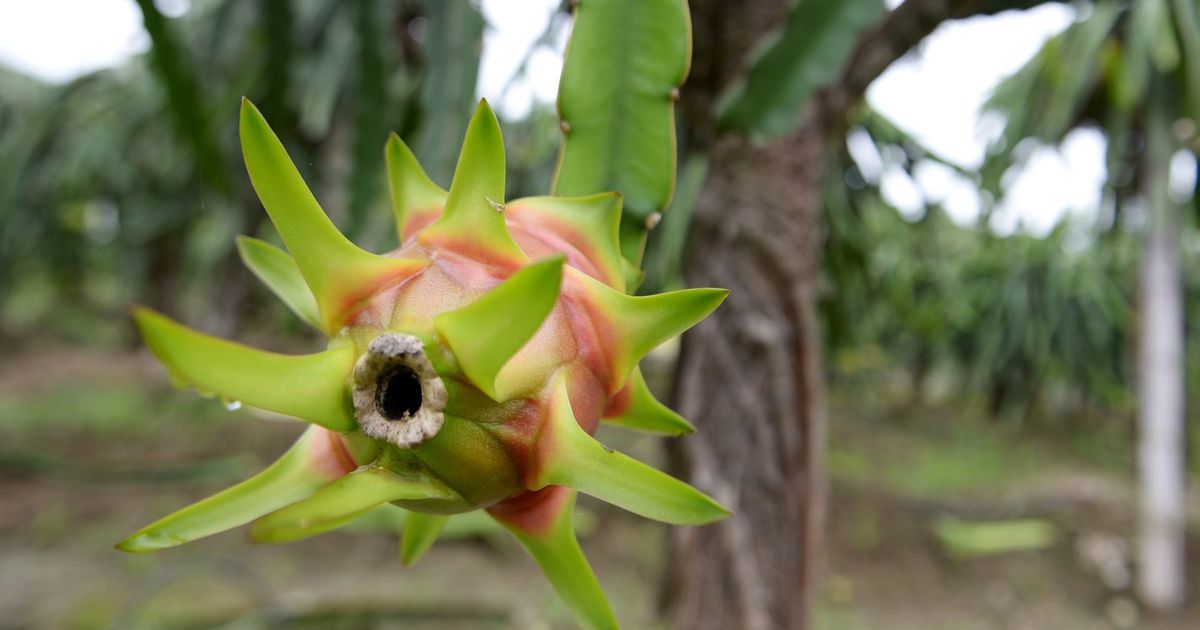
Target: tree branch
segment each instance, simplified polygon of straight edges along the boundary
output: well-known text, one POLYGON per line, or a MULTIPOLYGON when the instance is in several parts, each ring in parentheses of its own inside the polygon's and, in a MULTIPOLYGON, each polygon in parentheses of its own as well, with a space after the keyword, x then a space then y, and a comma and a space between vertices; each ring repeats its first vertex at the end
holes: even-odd
POLYGON ((842 79, 834 86, 826 90, 819 102, 820 114, 833 123, 848 110, 860 102, 868 86, 892 64, 916 46, 944 22, 994 14, 1009 10, 1024 10, 1059 0, 906 0, 882 20, 878 25, 861 36, 846 66, 842 79))

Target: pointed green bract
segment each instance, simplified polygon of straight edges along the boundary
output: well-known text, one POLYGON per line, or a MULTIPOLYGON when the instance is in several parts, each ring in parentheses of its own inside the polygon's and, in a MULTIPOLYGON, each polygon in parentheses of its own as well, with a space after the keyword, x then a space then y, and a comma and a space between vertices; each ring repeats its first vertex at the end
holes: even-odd
POLYGON ((444 210, 438 221, 420 233, 419 238, 423 244, 442 246, 483 262, 512 264, 523 262, 528 259, 513 240, 506 227, 503 213, 505 198, 505 165, 503 141, 498 121, 486 101, 481 101, 469 124, 444 210))
POLYGON ((404 565, 411 566, 434 544, 449 520, 449 516, 411 512, 406 521, 401 540, 401 560, 404 565))
POLYGON ((534 335, 557 301, 561 284, 565 256, 557 255, 524 267, 476 301, 460 309, 434 317, 434 325, 437 333, 453 351, 462 369, 476 386, 494 400, 503 401, 509 393, 498 389, 497 377, 505 364, 534 335))
POLYGON ((624 386, 626 378, 641 359, 658 345, 694 326, 717 308, 730 292, 726 289, 704 288, 687 289, 646 296, 632 296, 614 290, 577 271, 574 276, 582 279, 584 288, 615 332, 612 346, 607 348, 613 372, 610 394, 614 394, 624 386))
POLYGON ((397 230, 402 243, 408 235, 404 233, 407 222, 415 213, 429 211, 439 211, 445 204, 448 193, 430 179, 410 149, 397 134, 393 133, 389 136, 385 151, 389 189, 396 220, 397 230))
POLYGON ((537 488, 549 485, 559 485, 569 487, 645 517, 671 524, 692 525, 706 524, 729 516, 730 512, 713 499, 685 483, 634 459, 609 449, 585 432, 579 425, 572 412, 565 379, 559 377, 553 387, 549 425, 542 437, 540 469, 537 488))
POLYGON ((234 528, 307 497, 329 481, 329 474, 318 467, 310 454, 312 441, 316 439, 325 439, 328 434, 318 427, 309 427, 294 445, 278 460, 257 475, 219 493, 167 516, 141 529, 117 545, 119 549, 132 552, 154 551, 174 546, 234 528))
POLYGON ((354 347, 346 345, 309 355, 285 355, 262 351, 194 331, 149 309, 140 307, 133 310, 132 314, 148 346, 165 365, 174 379, 194 386, 203 393, 210 393, 251 406, 298 418, 338 432, 350 431, 356 428, 347 382, 356 358, 354 347))
POLYGON ((500 518, 496 519, 509 530, 535 560, 554 589, 580 624, 586 628, 599 630, 620 629, 617 622, 589 563, 578 544, 572 518, 576 492, 570 492, 550 526, 543 531, 530 532, 500 518))
POLYGON ((603 420, 608 423, 654 434, 669 436, 677 436, 694 432, 694 427, 687 420, 660 402, 654 397, 646 383, 640 369, 635 367, 621 392, 617 393, 617 407, 610 416, 607 412, 603 420))
POLYGON ((301 319, 319 329, 323 328, 316 302, 299 269, 294 260, 284 251, 263 241, 245 236, 238 236, 237 241, 237 249, 244 264, 301 319))
POLYGON ((423 477, 403 477, 379 464, 373 464, 358 469, 321 488, 308 498, 262 517, 252 525, 251 536, 255 541, 272 543, 293 541, 329 531, 347 523, 386 503, 397 500, 412 499, 451 498, 453 493, 436 481, 423 477))
POLYGON ((428 265, 426 261, 398 259, 375 255, 359 248, 343 236, 321 208, 275 134, 271 130, 259 111, 247 100, 243 100, 239 132, 247 170, 254 188, 311 290, 319 309, 324 330, 331 334, 338 330, 359 303, 383 287, 406 278, 428 265))
POLYGON ((612 192, 580 197, 534 197, 515 200, 509 204, 509 213, 532 213, 534 221, 544 224, 564 224, 568 230, 553 230, 560 236, 565 238, 599 268, 604 282, 618 291, 625 291, 625 261, 621 255, 619 237, 622 197, 619 193, 612 192))

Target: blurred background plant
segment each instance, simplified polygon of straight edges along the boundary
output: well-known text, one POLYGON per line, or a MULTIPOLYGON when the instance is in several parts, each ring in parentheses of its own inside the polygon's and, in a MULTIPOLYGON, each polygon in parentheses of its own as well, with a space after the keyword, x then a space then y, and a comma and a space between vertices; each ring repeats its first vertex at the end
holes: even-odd
POLYGON ((233 113, 242 96, 252 97, 279 126, 286 144, 339 213, 335 218, 351 237, 379 249, 385 194, 381 138, 396 129, 414 148, 437 181, 448 181, 475 94, 483 19, 468 3, 358 2, 198 2, 181 18, 168 20, 150 0, 138 3, 152 45, 149 53, 121 67, 89 74, 62 85, 43 85, 8 70, 4 76, 4 204, 0 244, 6 331, 16 341, 29 326, 82 341, 130 339, 120 314, 130 302, 142 301, 204 319, 209 328, 231 330, 265 305, 249 293, 250 279, 235 257, 232 238, 237 234, 259 234, 263 216, 242 172, 233 113))
MULTIPOLYGON (((730 164, 719 139, 744 135, 760 146, 810 133, 813 110, 838 112, 822 120, 817 184, 820 263, 813 282, 831 419, 827 468, 832 486, 827 577, 814 605, 821 627, 926 627, 984 619, 998 627, 1131 627, 1143 620, 1123 571, 1134 571, 1137 494, 1131 484, 1137 435, 1139 323, 1147 307, 1144 261, 1157 242, 1177 273, 1187 409, 1200 409, 1200 336, 1189 315, 1200 302, 1196 232, 1196 108, 1200 95, 1200 22, 1192 0, 1075 2, 1075 19, 994 92, 986 107, 1002 121, 983 162, 972 167, 939 155, 870 104, 830 101, 841 89, 862 97, 853 72, 888 27, 938 3, 803 0, 772 4, 771 25, 793 11, 779 36, 759 48, 744 87, 722 92, 705 57, 713 3, 695 1, 697 64, 682 99, 680 172, 674 203, 650 238, 645 266, 649 291, 696 283, 697 258, 727 259, 707 245, 705 203, 730 164), (1042 147, 1059 145, 1079 128, 1099 130, 1107 142, 1102 203, 1044 232, 997 229, 995 219, 1016 175, 1042 147), (933 194, 906 208, 889 193, 884 172, 918 181, 931 164, 971 183, 979 199, 979 214, 964 222, 933 194), (1015 516, 1037 521, 986 528, 1015 516)), ((19 627, 213 626, 239 619, 245 628, 294 623, 302 627, 522 627, 568 619, 520 554, 469 523, 456 536, 467 542, 433 554, 418 575, 394 567, 391 540, 365 532, 352 553, 341 540, 301 549, 247 551, 235 534, 169 556, 112 559, 106 548, 133 524, 247 474, 286 443, 291 428, 175 394, 141 352, 124 310, 144 302, 214 333, 293 348, 313 341, 237 262, 233 236, 246 233, 277 242, 243 173, 236 135, 236 110, 243 94, 258 103, 343 232, 369 249, 389 250, 382 145, 388 131, 398 131, 438 183, 446 186, 478 88, 485 21, 478 5, 467 1, 193 0, 182 15, 164 15, 160 3, 137 0, 150 48, 120 65, 54 84, 0 66, 0 485, 6 498, 0 508, 0 610, 19 627), (228 457, 232 442, 256 445, 257 458, 228 457), (513 585, 542 594, 513 608, 513 585), (354 606, 355 601, 404 594, 386 606, 354 606)), ((597 509, 598 571, 627 624, 643 628, 661 619, 654 593, 665 566, 664 530, 597 509)), ((548 191, 560 137, 553 107, 537 103, 504 121, 512 197, 548 191)), ((1040 2, 957 2, 891 55, 877 73, 940 22, 1035 6, 1040 2)), ((537 51, 560 50, 570 15, 563 5, 544 16, 546 27, 518 66, 517 82, 537 51)), ((657 389, 680 392, 669 351, 646 368, 657 389)), ((1174 500, 1194 541, 1200 504, 1194 493, 1174 500)), ((620 445, 661 459, 656 441, 620 445)), ((394 529, 385 516, 361 525, 364 531, 394 529)), ((1187 628, 1183 616, 1146 622, 1187 628)), ((1200 469, 1194 454, 1188 461, 1192 482, 1200 469)))

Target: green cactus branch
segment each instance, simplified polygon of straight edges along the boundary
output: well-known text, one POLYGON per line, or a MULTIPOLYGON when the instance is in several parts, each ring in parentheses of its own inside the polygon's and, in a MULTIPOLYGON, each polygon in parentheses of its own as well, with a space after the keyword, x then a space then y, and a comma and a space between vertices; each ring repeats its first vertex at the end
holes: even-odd
POLYGON ((232 190, 224 168, 224 164, 216 137, 204 108, 204 100, 201 96, 196 73, 186 58, 184 50, 165 16, 160 12, 153 0, 136 0, 143 17, 144 26, 152 41, 151 56, 154 68, 166 89, 167 97, 177 130, 191 145, 199 172, 213 189, 224 194, 229 194, 232 190))
POLYGON ((637 2, 609 2, 584 0, 574 3, 575 23, 567 49, 558 98, 558 109, 564 138, 552 189, 555 195, 585 195, 612 190, 625 196, 621 228, 621 250, 634 267, 640 267, 647 230, 657 223, 657 214, 666 209, 674 192, 676 153, 674 110, 679 88, 688 75, 691 55, 690 19, 686 0, 641 0, 637 2))

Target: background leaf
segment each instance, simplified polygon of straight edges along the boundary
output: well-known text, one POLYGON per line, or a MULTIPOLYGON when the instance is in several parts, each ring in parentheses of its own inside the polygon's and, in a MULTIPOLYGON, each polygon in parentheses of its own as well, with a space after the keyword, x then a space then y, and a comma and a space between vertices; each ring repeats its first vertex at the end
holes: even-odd
POLYGON ((763 43, 745 81, 732 87, 723 97, 718 107, 719 124, 723 128, 740 132, 760 140, 786 133, 795 128, 812 94, 831 83, 840 76, 859 34, 885 12, 882 0, 798 0, 791 10, 786 26, 777 36, 763 43))

